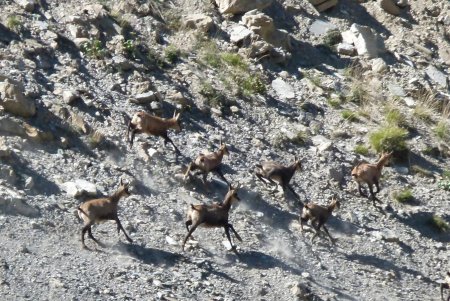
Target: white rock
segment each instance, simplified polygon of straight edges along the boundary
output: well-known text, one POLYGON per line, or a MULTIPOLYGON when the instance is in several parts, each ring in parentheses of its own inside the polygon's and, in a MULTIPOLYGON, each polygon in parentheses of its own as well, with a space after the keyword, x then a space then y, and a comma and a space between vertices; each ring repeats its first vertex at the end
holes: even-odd
POLYGON ((372 71, 374 71, 376 73, 382 73, 388 69, 388 67, 385 61, 381 58, 377 58, 372 60, 372 71))
POLYGON ((249 37, 252 33, 252 31, 245 26, 240 24, 234 24, 229 31, 230 38, 230 42, 237 44, 238 43, 244 40, 249 37))
POLYGON ((167 243, 170 245, 178 245, 177 241, 176 241, 172 238, 170 236, 166 236, 165 238, 167 243))
POLYGON ((215 0, 216 3, 219 9, 220 13, 225 14, 227 13, 232 14, 244 13, 256 9, 261 10, 267 7, 272 4, 272 0, 215 0))
POLYGON ((284 81, 283 79, 279 78, 278 78, 273 81, 272 82, 272 87, 281 99, 291 99, 295 98, 295 92, 292 86, 284 81))
POLYGON ((64 90, 62 95, 63 99, 64 102, 68 104, 72 104, 77 98, 79 98, 78 94, 76 92, 68 90, 64 90))
POLYGON ((352 44, 346 43, 339 43, 336 48, 338 53, 341 54, 345 55, 352 56, 356 54, 356 49, 352 44))
POLYGON ((84 194, 90 196, 96 196, 97 194, 97 189, 95 185, 85 180, 79 179, 76 180, 72 182, 66 182, 61 185, 61 189, 65 191, 69 196, 73 197, 77 197, 84 194))
POLYGON ((443 88, 447 88, 448 86, 448 76, 434 66, 432 65, 431 65, 427 67, 425 71, 427 76, 436 84, 440 87, 443 88))

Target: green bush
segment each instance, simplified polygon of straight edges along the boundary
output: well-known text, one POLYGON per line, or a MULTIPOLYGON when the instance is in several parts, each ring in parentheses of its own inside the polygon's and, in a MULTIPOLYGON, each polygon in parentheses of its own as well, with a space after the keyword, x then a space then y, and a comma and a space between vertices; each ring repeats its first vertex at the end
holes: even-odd
POLYGON ((404 203, 412 201, 414 198, 411 189, 406 189, 402 191, 397 191, 393 193, 393 196, 395 200, 401 203, 404 203))
POLYGON ((354 151, 355 153, 366 156, 369 152, 369 148, 364 145, 360 144, 359 144, 355 146, 354 151))
POLYGON ((13 31, 18 31, 22 26, 22 22, 19 18, 19 17, 15 15, 11 15, 7 17, 7 19, 6 24, 7 28, 13 31))
POLYGON ((342 37, 340 31, 337 29, 333 29, 328 31, 327 32, 323 38, 323 45, 324 45, 331 49, 333 48, 333 46, 341 42, 342 42, 342 37))
POLYGON ((132 40, 125 40, 122 42, 122 46, 126 54, 131 57, 134 57, 136 50, 136 46, 134 41, 132 40))
POLYGON ((449 231, 450 227, 448 223, 442 218, 436 215, 433 215, 430 220, 430 224, 435 228, 441 232, 445 232, 449 231))
POLYGON ((406 140, 408 133, 406 130, 397 126, 387 125, 373 132, 369 136, 369 141, 372 148, 376 150, 376 152, 391 151, 403 151, 407 150, 406 140))
POLYGON ((173 45, 168 45, 164 50, 164 55, 168 63, 169 62, 171 64, 175 63, 180 57, 181 53, 179 49, 173 45))
POLYGON ((93 39, 83 43, 80 47, 81 51, 91 58, 101 59, 105 57, 107 53, 107 52, 103 46, 101 41, 98 39, 93 39))
POLYGON ((445 120, 440 120, 434 129, 434 131, 437 137, 442 140, 445 141, 449 140, 450 134, 450 132, 448 124, 445 120))
POLYGON ((438 183, 438 187, 441 189, 448 191, 450 191, 450 170, 444 170, 442 174, 442 181, 441 179, 438 183))
POLYGON ((262 79, 259 75, 255 74, 251 74, 247 76, 247 77, 239 79, 240 78, 236 78, 237 82, 238 83, 240 92, 245 96, 250 96, 254 94, 259 94, 263 95, 266 93, 267 89, 262 79))

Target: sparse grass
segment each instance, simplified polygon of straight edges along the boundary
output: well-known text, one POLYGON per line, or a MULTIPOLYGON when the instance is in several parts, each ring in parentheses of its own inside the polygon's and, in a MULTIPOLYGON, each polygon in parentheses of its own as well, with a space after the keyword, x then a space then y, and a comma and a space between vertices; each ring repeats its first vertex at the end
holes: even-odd
POLYGON ((102 42, 98 39, 92 39, 80 45, 80 50, 88 56, 92 58, 99 59, 101 59, 105 57, 107 53, 106 49, 103 47, 102 42))
POLYGON ((370 96, 368 91, 364 83, 362 82, 357 81, 353 81, 350 88, 350 92, 346 95, 346 100, 357 104, 362 104, 366 102, 370 99, 370 96))
POLYGON ((322 81, 321 77, 313 72, 305 72, 304 75, 304 77, 308 79, 314 86, 322 88, 322 81))
POLYGON ((340 108, 342 103, 342 98, 340 97, 331 97, 327 99, 327 103, 332 107, 336 109, 340 108))
POLYGON ((251 96, 254 94, 259 94, 263 95, 265 94, 267 90, 266 86, 263 81, 259 74, 250 74, 245 77, 240 79, 236 77, 236 80, 239 86, 239 90, 242 95, 247 96, 251 96))
POLYGON ((366 156, 369 152, 369 148, 367 146, 360 144, 359 144, 355 146, 354 151, 355 153, 366 156))
POLYGON ((242 69, 247 69, 248 67, 248 65, 244 60, 242 56, 236 53, 233 53, 225 52, 220 55, 223 62, 230 66, 242 69))
POLYGON ((442 181, 441 179, 438 183, 438 187, 441 189, 448 191, 450 191, 450 170, 444 170, 442 174, 442 181))
POLYGON ((8 29, 9 29, 16 32, 20 31, 23 25, 22 22, 17 15, 11 15, 7 17, 6 25, 8 29))
POLYGON ((162 68, 165 66, 165 61, 163 57, 157 52, 154 49, 150 48, 149 50, 148 48, 147 58, 150 64, 152 64, 162 68))
POLYGON ((70 122, 73 132, 75 132, 79 134, 87 134, 89 130, 88 126, 84 120, 83 117, 75 113, 72 113, 70 117, 70 122))
POLYGON ((303 146, 307 144, 310 140, 310 138, 308 132, 304 131, 298 131, 296 135, 291 141, 295 144, 303 146))
POLYGON ((406 140, 408 133, 406 130, 394 125, 386 125, 373 132, 369 136, 369 140, 372 148, 376 150, 376 152, 389 151, 403 151, 407 149, 406 140))
POLYGON ((432 172, 428 170, 417 165, 411 165, 411 171, 414 173, 419 175, 423 177, 433 178, 434 177, 432 172))
POLYGON ((426 89, 420 89, 414 96, 416 99, 416 105, 413 111, 413 116, 417 117, 425 122, 430 123, 432 122, 432 116, 438 112, 439 107, 439 103, 436 99, 436 93, 426 89))
POLYGON ((450 132, 448 123, 446 120, 442 119, 436 124, 436 125, 433 130, 436 135, 440 140, 445 141, 449 140, 450 136, 450 132))
POLYGON ((355 62, 356 63, 353 63, 344 69, 343 74, 346 77, 353 78, 351 79, 357 80, 361 80, 363 77, 364 69, 359 63, 355 62))
POLYGON ((407 189, 400 191, 395 191, 393 194, 393 198, 400 203, 406 203, 411 201, 414 200, 414 197, 411 189, 407 188, 407 189))
POLYGON ((433 215, 430 220, 430 224, 436 229, 440 232, 445 232, 449 231, 450 227, 448 223, 441 217, 436 215, 433 215))
POLYGON ((136 52, 136 48, 135 41, 133 40, 125 40, 122 42, 122 46, 127 56, 132 57, 134 57, 136 52))
POLYGON ((171 64, 172 64, 179 60, 181 53, 179 49, 174 45, 168 45, 164 50, 164 55, 166 60, 171 64))
POLYGON ((359 120, 356 113, 350 110, 343 110, 341 113, 342 118, 351 122, 354 122, 359 121, 359 120))
POLYGON ((222 92, 215 88, 209 81, 206 81, 202 83, 199 93, 205 97, 207 102, 208 106, 212 107, 221 108, 224 106, 226 97, 225 96, 222 92))

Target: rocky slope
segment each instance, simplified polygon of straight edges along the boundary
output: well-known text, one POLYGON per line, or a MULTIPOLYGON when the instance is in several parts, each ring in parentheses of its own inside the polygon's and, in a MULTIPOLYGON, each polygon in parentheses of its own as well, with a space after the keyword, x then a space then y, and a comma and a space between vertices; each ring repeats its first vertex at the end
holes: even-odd
POLYGON ((450 3, 443 1, 339 1, 334 7, 321 13, 308 1, 233 1, 178 0, 174 1, 102 1, 4 0, 0 5, 0 237, 0 293, 3 300, 430 300, 439 300, 439 282, 449 268, 449 129, 450 3), (228 187, 214 175, 209 176, 207 189, 198 176, 183 180, 184 169, 197 154, 217 149, 221 139, 229 146, 230 156, 225 158, 223 171, 232 184, 241 184, 239 205, 232 209, 231 222, 244 240, 238 243, 239 257, 226 249, 224 229, 198 229, 183 253, 180 244, 186 233, 184 218, 189 203, 221 202, 228 187), (343 205, 328 222, 330 234, 338 239, 335 246, 321 236, 311 243, 312 230, 301 235, 298 220, 301 208, 292 194, 273 193, 253 176, 254 165, 263 160, 276 160, 288 165, 296 156, 302 158, 302 170, 293 177, 293 186, 304 202, 328 203, 335 194, 343 205), (85 200, 115 192, 120 178, 132 182, 132 195, 120 202, 119 217, 135 242, 128 244, 111 221, 94 227, 93 234, 108 246, 100 248, 87 238, 87 244, 96 251, 81 250, 80 233, 82 225, 76 215, 76 207, 85 200), (161 138, 137 135, 133 149, 127 146, 126 129, 131 116, 140 109, 170 118, 175 110, 182 112, 182 131, 168 133, 183 154, 179 158, 161 138), (395 150, 395 159, 383 171, 380 209, 359 195, 349 173, 359 161, 375 161, 382 150, 395 150))

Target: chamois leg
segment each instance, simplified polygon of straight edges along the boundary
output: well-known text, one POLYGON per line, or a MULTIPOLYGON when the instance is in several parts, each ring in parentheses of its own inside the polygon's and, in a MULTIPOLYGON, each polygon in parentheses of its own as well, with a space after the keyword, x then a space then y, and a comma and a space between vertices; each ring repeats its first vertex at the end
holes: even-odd
POLYGON ((285 187, 287 187, 295 196, 299 202, 303 205, 304 205, 302 201, 300 199, 300 195, 299 197, 298 193, 295 192, 293 188, 290 184, 286 184, 285 187))
POLYGON ((369 185, 370 196, 372 200, 373 204, 373 206, 377 207, 376 206, 376 205, 375 201, 379 201, 377 202, 382 203, 375 195, 375 193, 373 191, 373 185, 369 184, 368 187, 369 185))
POLYGON ((195 224, 189 229, 188 233, 185 238, 182 245, 182 251, 184 251, 184 248, 186 243, 188 239, 196 229, 197 228, 199 224, 195 224))
POLYGON ((257 172, 255 174, 259 180, 265 184, 266 185, 268 185, 267 181, 264 179, 263 175, 257 172))
POLYGON ((230 230, 231 229, 234 234, 239 241, 242 242, 242 240, 239 234, 237 233, 232 224, 229 223, 227 226, 230 230))
POLYGON ((194 170, 197 169, 197 165, 193 162, 191 162, 188 166, 188 167, 184 175, 184 179, 186 179, 189 175, 191 170, 192 171, 194 170))
POLYGON ((309 218, 305 217, 301 216, 300 219, 300 232, 303 233, 304 229, 303 227, 304 223, 307 223, 308 219, 309 218))
POLYGON ((88 231, 88 236, 95 242, 96 242, 99 246, 104 247, 104 244, 103 244, 95 238, 94 237, 91 230, 91 227, 89 227, 87 231, 88 231))
POLYGON ((224 176, 222 171, 221 170, 220 166, 218 166, 214 169, 212 170, 216 173, 217 173, 220 178, 228 185, 230 184, 226 179, 224 176))
POLYGON ((374 179, 374 183, 377 189, 374 193, 376 194, 379 193, 380 190, 379 181, 374 179))
POLYGON ((189 226, 192 225, 192 220, 187 220, 185 223, 188 233, 189 231, 189 226))
POLYGON ((228 240, 230 244, 233 251, 237 254, 238 254, 236 248, 236 246, 232 244, 231 237, 229 231, 229 227, 227 224, 225 227, 224 225, 225 232, 228 240))
POLYGON ((170 142, 174 148, 177 155, 180 155, 181 153, 172 140, 168 137, 167 133, 162 136, 164 139, 164 143, 166 146, 167 142, 170 142))
POLYGON ((358 184, 358 190, 361 196, 366 197, 367 197, 367 194, 362 190, 362 186, 358 181, 357 186, 358 184))
POLYGON ((85 235, 88 230, 89 232, 92 225, 92 223, 90 223, 86 225, 82 228, 81 236, 82 248, 84 249, 88 249, 86 245, 85 244, 85 235))
POLYGON ((325 232, 328 236, 330 240, 334 245, 335 243, 335 239, 330 235, 328 230, 326 226, 324 224, 322 227, 325 232))
POLYGON ((132 243, 133 241, 128 235, 125 231, 119 219, 116 216, 115 220, 117 224, 117 226, 118 232, 119 234, 121 229, 122 231, 123 232, 125 236, 128 241, 128 242, 132 243))

